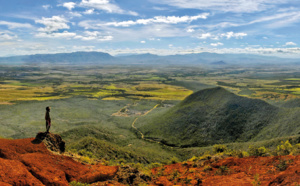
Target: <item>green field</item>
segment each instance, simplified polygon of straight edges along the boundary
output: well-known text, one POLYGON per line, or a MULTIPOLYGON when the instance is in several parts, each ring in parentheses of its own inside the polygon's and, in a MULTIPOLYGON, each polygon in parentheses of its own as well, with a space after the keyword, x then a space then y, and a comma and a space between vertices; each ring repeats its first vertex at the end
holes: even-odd
POLYGON ((88 157, 117 162, 121 159, 130 162, 138 162, 145 163, 169 161, 173 156, 182 160, 191 157, 195 154, 201 154, 205 148, 174 148, 149 140, 141 139, 141 134, 131 126, 136 119, 136 127, 140 128, 143 123, 151 122, 153 117, 161 113, 165 113, 194 92, 208 88, 220 86, 236 94, 250 98, 261 99, 276 105, 282 105, 286 101, 300 97, 300 88, 299 84, 300 74, 295 73, 295 69, 282 68, 282 70, 276 69, 267 70, 254 67, 245 69, 238 67, 208 69, 198 66, 191 67, 171 66, 158 67, 130 66, 93 66, 81 67, 54 66, 46 67, 26 66, 20 67, 2 66, 0 76, 0 136, 7 138, 22 138, 33 137, 40 131, 45 131, 44 113, 46 105, 51 107, 51 117, 53 121, 51 132, 61 134, 66 142, 68 151, 75 152, 88 157), (157 105, 156 109, 152 108, 157 105))

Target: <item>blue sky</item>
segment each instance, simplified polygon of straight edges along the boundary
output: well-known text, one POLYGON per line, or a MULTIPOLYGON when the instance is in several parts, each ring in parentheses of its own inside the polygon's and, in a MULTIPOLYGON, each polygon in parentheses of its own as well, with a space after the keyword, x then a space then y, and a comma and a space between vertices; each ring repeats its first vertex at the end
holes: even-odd
POLYGON ((107 52, 113 55, 132 53, 150 53, 162 55, 175 54, 183 54, 203 52, 230 53, 244 53, 270 55, 288 57, 300 57, 300 2, 296 0, 163 0, 10 0, 0 2, 0 56, 23 55, 27 54, 73 52, 78 51, 98 51, 107 52))

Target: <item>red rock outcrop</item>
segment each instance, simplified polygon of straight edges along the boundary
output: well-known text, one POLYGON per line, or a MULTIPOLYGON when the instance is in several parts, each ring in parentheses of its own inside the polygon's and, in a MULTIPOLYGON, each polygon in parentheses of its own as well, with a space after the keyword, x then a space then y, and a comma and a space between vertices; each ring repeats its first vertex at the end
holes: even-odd
POLYGON ((44 139, 33 138, 12 140, 10 139, 0 139, 0 185, 51 185, 67 186, 70 181, 77 181, 85 183, 92 183, 112 179, 116 174, 118 170, 118 166, 90 165, 86 165, 73 160, 72 158, 65 156, 51 153, 47 148, 51 147, 51 150, 61 152, 64 148, 60 139, 51 134, 47 134, 44 139), (46 138, 48 139, 45 143, 41 142, 46 138))

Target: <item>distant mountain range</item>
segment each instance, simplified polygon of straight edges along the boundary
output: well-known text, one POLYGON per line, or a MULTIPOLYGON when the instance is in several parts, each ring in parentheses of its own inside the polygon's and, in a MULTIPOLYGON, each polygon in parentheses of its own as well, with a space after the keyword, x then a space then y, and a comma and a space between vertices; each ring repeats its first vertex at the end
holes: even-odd
POLYGON ((34 55, 16 56, 10 57, 0 58, 0 63, 11 64, 9 63, 16 64, 30 64, 41 63, 62 64, 93 64, 108 63, 114 60, 114 57, 108 54, 109 53, 95 52, 76 52, 72 53, 68 53, 48 54, 38 54, 34 55))
POLYGON ((139 129, 144 133, 145 137, 173 146, 187 147, 202 146, 206 146, 221 143, 256 141, 265 140, 280 137, 296 135, 300 134, 300 107, 286 108, 288 106, 282 107, 277 107, 269 104, 265 101, 238 96, 222 88, 218 87, 199 91, 191 95, 179 104, 172 108, 168 111, 163 113, 159 113, 151 118, 150 122, 140 124, 139 129))
POLYGON ((291 59, 266 56, 255 55, 247 54, 228 54, 206 53, 208 52, 190 54, 180 55, 176 55, 160 56, 152 54, 142 54, 123 56, 118 56, 114 57, 107 53, 99 52, 75 52, 71 53, 44 54, 28 55, 20 56, 4 57, 0 57, 0 64, 38 64, 42 63, 59 64, 71 64, 75 65, 98 64, 104 65, 115 64, 129 64, 152 65, 169 65, 173 64, 180 65, 195 65, 199 64, 206 65, 226 65, 257 64, 281 64, 283 61, 285 64, 289 63, 298 64, 300 63, 300 59, 291 59))

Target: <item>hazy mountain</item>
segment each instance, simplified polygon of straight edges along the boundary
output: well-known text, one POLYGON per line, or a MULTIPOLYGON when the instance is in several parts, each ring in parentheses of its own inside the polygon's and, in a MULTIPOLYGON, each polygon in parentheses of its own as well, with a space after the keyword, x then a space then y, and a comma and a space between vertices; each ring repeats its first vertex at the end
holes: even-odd
POLYGON ((221 60, 222 61, 218 61, 210 63, 212 65, 227 65, 227 63, 221 60))
POLYGON ((254 141, 274 138, 276 137, 296 135, 300 132, 300 124, 299 109, 279 108, 257 99, 251 99, 244 97, 238 96, 222 88, 218 87, 199 91, 191 95, 175 107, 164 113, 159 113, 147 123, 142 125, 139 129, 144 133, 146 138, 150 138, 172 145, 185 147, 190 146, 205 146, 219 143, 238 142, 255 140, 254 141))
POLYGON ((37 63, 68 64, 90 64, 109 63, 113 62, 115 58, 107 53, 97 52, 75 52, 73 53, 69 53, 47 54, 41 54, 22 56, 0 58, 0 62, 8 64, 13 63, 24 63, 28 64, 37 63))
POLYGON ((42 63, 65 64, 83 64, 81 65, 90 64, 127 64, 158 65, 196 65, 194 64, 210 65, 213 63, 221 61, 226 61, 226 63, 234 65, 257 64, 282 64, 283 60, 285 64, 289 63, 296 64, 299 62, 299 59, 290 59, 274 57, 248 54, 223 54, 209 53, 207 52, 190 54, 180 55, 176 55, 160 56, 147 53, 148 54, 140 54, 114 57, 107 53, 99 52, 75 52, 71 53, 43 54, 29 55, 8 57, 4 57, 0 58, 0 64, 21 64, 42 63))

